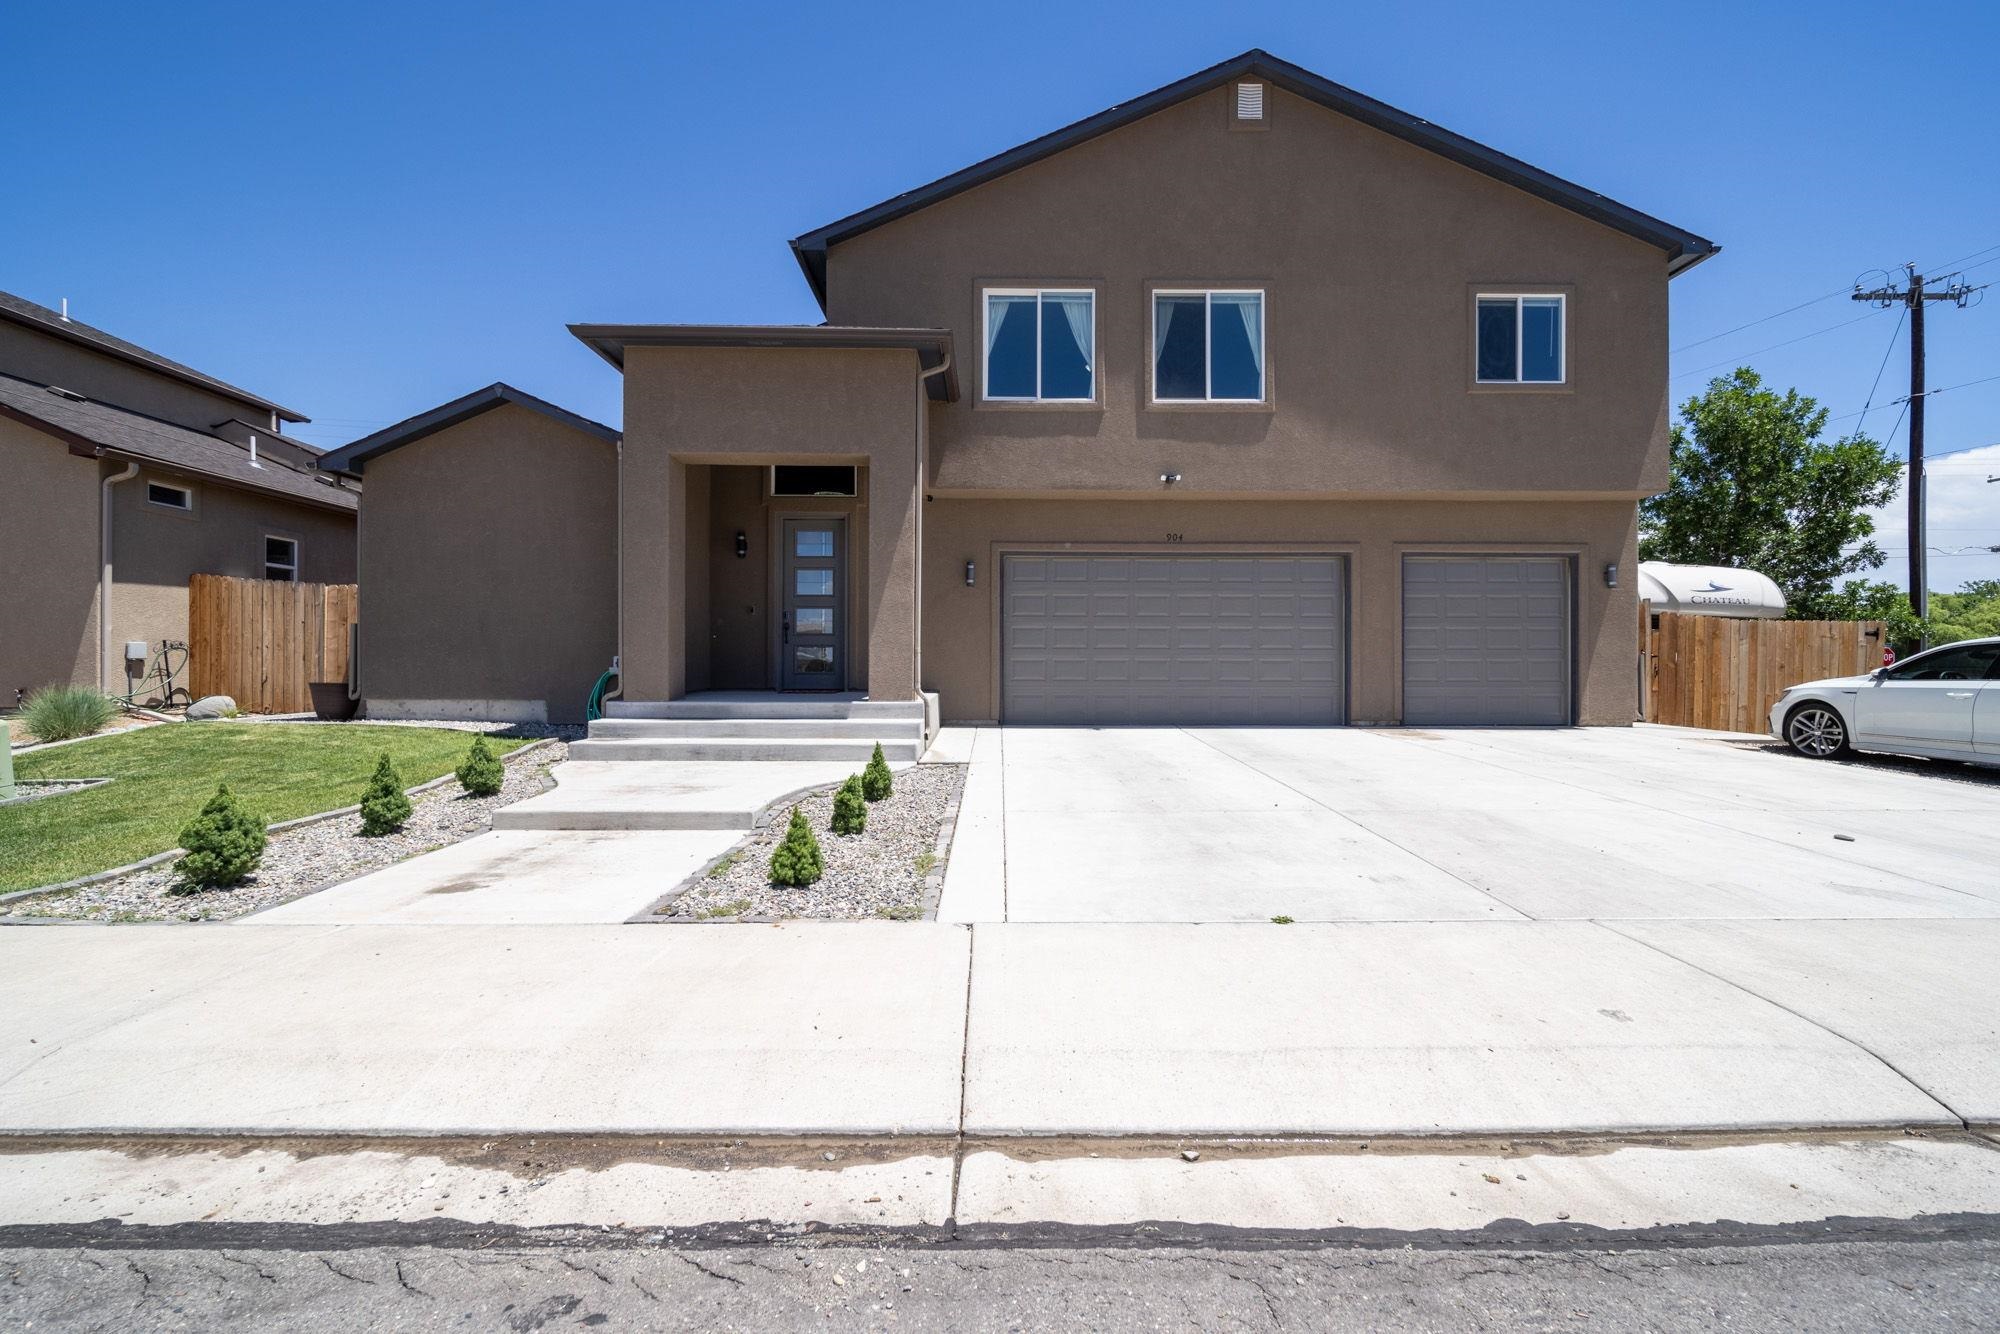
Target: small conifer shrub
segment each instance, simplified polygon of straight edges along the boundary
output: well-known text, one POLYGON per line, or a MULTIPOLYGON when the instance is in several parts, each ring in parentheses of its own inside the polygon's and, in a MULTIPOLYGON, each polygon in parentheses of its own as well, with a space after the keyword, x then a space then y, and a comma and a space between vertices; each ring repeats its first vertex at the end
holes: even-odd
POLYGON ((505 772, 500 760, 495 757, 484 735, 475 736, 468 758, 456 769, 456 776, 466 792, 476 797, 486 797, 498 794, 504 784, 505 772))
POLYGON ((361 800, 362 834, 371 837, 382 836, 399 831, 412 812, 412 805, 402 789, 401 779, 389 755, 384 752, 361 800))
POLYGON ((184 893, 236 885, 258 867, 268 839, 262 818, 237 799, 223 783, 197 816, 180 831, 180 843, 187 853, 174 867, 180 882, 175 891, 184 893))
POLYGON ((892 794, 892 775, 878 741, 862 776, 862 789, 865 799, 871 803, 881 801, 892 794))
POLYGON ((823 873, 823 860, 820 847, 800 809, 794 806, 784 838, 774 850, 770 863, 770 873, 773 883, 795 887, 809 886, 819 880, 823 873))
POLYGON ((856 774, 844 781, 835 795, 830 825, 832 832, 842 835, 855 835, 863 832, 867 822, 867 804, 863 794, 862 777, 856 774))

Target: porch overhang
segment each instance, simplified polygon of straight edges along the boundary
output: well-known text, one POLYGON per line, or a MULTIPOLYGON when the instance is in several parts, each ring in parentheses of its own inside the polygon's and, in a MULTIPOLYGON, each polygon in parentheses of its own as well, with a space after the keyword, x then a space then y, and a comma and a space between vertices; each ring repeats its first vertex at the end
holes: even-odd
POLYGON ((696 348, 772 348, 817 350, 906 349, 916 352, 922 371, 943 370, 924 381, 929 397, 935 401, 956 401, 959 392, 950 330, 938 329, 816 325, 676 325, 572 324, 569 331, 622 373, 626 348, 637 346, 696 348))

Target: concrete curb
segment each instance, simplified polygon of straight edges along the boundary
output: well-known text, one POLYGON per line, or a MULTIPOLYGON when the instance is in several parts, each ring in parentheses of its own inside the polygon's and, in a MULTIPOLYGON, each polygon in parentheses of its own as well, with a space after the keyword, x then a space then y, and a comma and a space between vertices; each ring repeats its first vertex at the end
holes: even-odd
MULTIPOLYGON (((177 859, 185 854, 181 848, 173 848, 125 865, 69 881, 0 894, 0 905, 83 888, 177 859)), ((357 804, 267 825, 266 834, 274 834, 357 813, 361 807, 357 804)), ((559 738, 541 738, 523 745, 502 758, 503 765, 551 744, 559 738)), ((457 780, 453 771, 405 790, 407 796, 415 796, 457 780)), ((0 916, 0 925, 23 924, 4 916, 0 916)))

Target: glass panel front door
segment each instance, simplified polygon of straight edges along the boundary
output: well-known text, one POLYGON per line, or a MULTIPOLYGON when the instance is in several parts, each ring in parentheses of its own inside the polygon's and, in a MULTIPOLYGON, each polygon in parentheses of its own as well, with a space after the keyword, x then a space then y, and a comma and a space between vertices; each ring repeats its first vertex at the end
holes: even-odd
POLYGON ((780 641, 780 689, 837 690, 844 688, 843 669, 846 610, 844 592, 845 517, 831 516, 824 518, 784 520, 783 613, 780 641))

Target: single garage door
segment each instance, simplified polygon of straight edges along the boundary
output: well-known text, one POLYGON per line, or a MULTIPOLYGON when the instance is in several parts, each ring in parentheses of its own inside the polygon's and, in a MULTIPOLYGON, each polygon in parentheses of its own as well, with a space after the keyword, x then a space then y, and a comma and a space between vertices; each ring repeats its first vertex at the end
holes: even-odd
POLYGON ((1340 556, 1285 555, 1006 555, 1002 571, 1002 718, 1010 724, 1333 724, 1345 719, 1345 569, 1340 556))
POLYGON ((1487 556, 1408 556, 1403 562, 1403 721, 1408 725, 1568 725, 1571 720, 1571 604, 1569 560, 1559 557, 1487 556))

